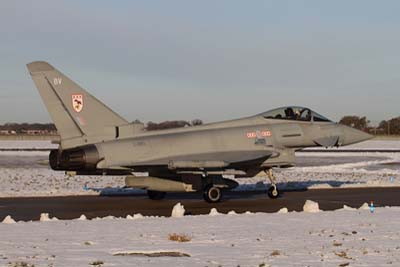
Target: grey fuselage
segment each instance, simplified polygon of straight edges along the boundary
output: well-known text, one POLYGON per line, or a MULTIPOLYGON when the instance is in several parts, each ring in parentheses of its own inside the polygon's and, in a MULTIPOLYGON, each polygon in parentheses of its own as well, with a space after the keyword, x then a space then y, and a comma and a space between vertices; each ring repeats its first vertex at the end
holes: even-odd
MULTIPOLYGON (((237 177, 252 176, 261 171, 271 171, 271 167, 286 167, 295 165, 295 150, 316 146, 329 147, 353 144, 372 137, 361 131, 335 123, 308 108, 292 106, 280 108, 246 118, 183 128, 154 131, 147 131, 141 123, 131 124, 65 75, 45 61, 36 61, 27 64, 27 68, 60 135, 60 147, 50 152, 49 159, 52 169, 86 175, 128 175, 125 185, 146 189, 150 192, 151 198, 157 198, 161 196, 151 191, 204 190, 209 201, 214 193, 219 200, 219 187, 232 188, 238 184, 223 177, 227 174, 232 174, 237 177), (147 172, 149 176, 143 177, 132 176, 135 172, 147 172)), ((270 178, 274 180, 271 173, 270 178)))
POLYGON ((134 170, 151 172, 152 168, 165 166, 169 170, 216 170, 237 169, 245 172, 244 176, 251 175, 271 167, 282 167, 293 166, 295 162, 294 151, 302 148, 318 146, 337 146, 351 144, 370 137, 366 133, 332 122, 321 122, 268 119, 259 115, 242 119, 176 129, 153 131, 143 131, 129 137, 96 143, 95 146, 98 151, 99 160, 96 164, 96 169, 117 169, 122 167, 134 170), (333 139, 333 143, 328 143, 333 139))

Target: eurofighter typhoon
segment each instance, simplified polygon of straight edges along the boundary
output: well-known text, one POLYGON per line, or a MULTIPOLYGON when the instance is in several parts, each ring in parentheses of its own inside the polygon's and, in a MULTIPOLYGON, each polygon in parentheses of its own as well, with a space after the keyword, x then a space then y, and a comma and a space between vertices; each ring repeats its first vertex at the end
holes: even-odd
POLYGON ((125 182, 127 187, 145 189, 150 199, 162 199, 167 192, 201 192, 207 202, 217 202, 221 200, 223 191, 233 189, 239 185, 236 181, 225 177, 251 177, 263 171, 267 174, 271 184, 267 194, 272 198, 277 198, 279 194, 272 168, 295 166, 295 151, 308 147, 328 147, 348 145, 370 139, 370 135, 363 132, 334 122, 308 108, 293 106, 279 108, 249 117, 191 127, 152 131, 147 131, 142 123, 130 123, 105 105, 48 63, 39 61, 26 64, 31 76, 61 137, 58 149, 50 151, 49 160, 51 169, 81 175, 121 175, 126 176, 125 182), (136 173, 146 173, 140 176, 136 173))

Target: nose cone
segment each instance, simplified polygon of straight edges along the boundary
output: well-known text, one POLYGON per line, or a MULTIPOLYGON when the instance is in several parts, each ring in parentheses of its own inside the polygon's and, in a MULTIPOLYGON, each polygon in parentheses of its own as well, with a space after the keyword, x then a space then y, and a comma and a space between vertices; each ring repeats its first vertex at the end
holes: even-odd
POLYGON ((347 126, 341 125, 343 130, 343 138, 342 145, 348 145, 361 142, 373 138, 373 136, 369 134, 364 132, 347 126))

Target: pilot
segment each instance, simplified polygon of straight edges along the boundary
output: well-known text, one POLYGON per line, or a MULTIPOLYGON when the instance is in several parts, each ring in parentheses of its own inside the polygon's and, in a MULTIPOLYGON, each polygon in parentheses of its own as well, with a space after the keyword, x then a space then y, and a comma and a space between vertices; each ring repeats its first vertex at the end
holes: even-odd
POLYGON ((301 114, 300 110, 296 110, 295 113, 295 118, 296 120, 300 120, 301 116, 301 114))
POLYGON ((294 117, 294 112, 292 108, 290 107, 285 109, 285 114, 287 119, 294 119, 295 115, 294 117))

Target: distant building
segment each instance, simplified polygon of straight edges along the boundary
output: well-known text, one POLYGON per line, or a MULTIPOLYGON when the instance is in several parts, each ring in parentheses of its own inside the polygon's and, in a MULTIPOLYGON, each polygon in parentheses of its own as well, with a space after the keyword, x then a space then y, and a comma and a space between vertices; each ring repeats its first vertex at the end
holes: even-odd
POLYGON ((16 131, 14 130, 0 130, 0 135, 16 135, 16 131))

